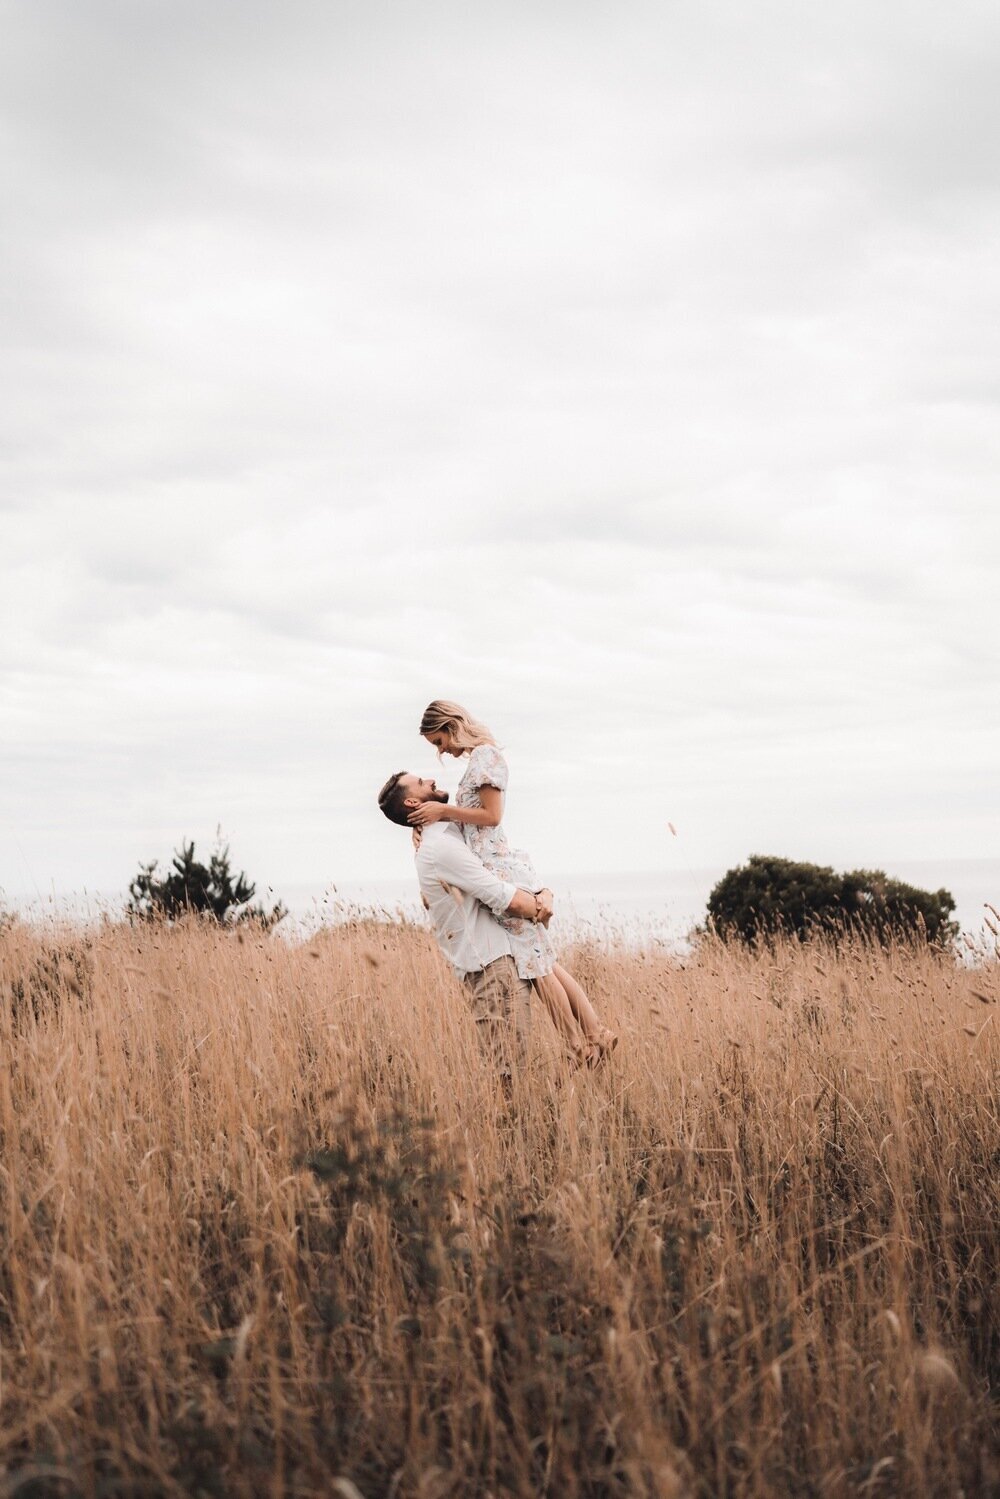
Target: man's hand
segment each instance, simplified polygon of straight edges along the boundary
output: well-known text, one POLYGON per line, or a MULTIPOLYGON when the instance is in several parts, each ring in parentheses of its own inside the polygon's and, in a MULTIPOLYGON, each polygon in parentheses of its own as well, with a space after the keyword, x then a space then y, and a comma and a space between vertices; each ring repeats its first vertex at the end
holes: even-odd
POLYGON ((533 923, 546 924, 552 913, 551 891, 543 891, 537 894, 529 889, 521 887, 516 889, 513 897, 506 909, 506 914, 533 923))
POLYGON ((442 803, 424 802, 410 812, 407 819, 411 825, 426 826, 443 819, 446 815, 446 809, 442 803))

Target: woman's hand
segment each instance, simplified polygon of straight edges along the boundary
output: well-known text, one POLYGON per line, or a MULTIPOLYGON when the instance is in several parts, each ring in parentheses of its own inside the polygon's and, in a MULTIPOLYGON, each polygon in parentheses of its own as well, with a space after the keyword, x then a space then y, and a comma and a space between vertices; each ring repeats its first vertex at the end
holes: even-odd
POLYGON ((411 825, 426 826, 446 818, 447 814, 447 809, 443 803, 425 802, 409 813, 408 820, 411 825))
POLYGON ((547 888, 535 893, 536 911, 536 923, 548 927, 554 908, 553 904, 554 898, 551 890, 547 888))

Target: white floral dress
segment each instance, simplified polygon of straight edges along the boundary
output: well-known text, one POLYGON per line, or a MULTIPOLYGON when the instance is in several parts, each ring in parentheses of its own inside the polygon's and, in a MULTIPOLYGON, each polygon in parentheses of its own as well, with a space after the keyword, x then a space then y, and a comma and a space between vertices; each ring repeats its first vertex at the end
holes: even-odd
MULTIPOLYGON (((461 824, 461 830, 468 847, 488 869, 504 880, 533 891, 540 888, 541 884, 528 855, 522 850, 511 848, 502 826, 488 827, 461 824)), ((520 977, 528 980, 541 977, 551 972, 557 961, 556 953, 545 927, 522 918, 502 917, 500 921, 508 932, 513 956, 520 977)), ((481 745, 472 750, 467 767, 457 790, 455 804, 462 809, 482 807, 478 789, 483 786, 492 786, 505 793, 508 782, 508 769, 504 757, 494 745, 481 745)))

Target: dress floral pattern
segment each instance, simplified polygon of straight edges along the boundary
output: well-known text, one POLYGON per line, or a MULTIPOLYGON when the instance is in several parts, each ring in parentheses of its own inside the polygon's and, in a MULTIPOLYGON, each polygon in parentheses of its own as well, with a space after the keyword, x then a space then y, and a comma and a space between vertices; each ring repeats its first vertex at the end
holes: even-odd
MULTIPOLYGON (((492 828, 461 824, 461 830, 468 847, 486 867, 502 879, 530 890, 537 890, 541 885, 528 854, 519 849, 512 849, 501 824, 492 828)), ((551 972, 557 960, 556 953, 546 928, 525 919, 504 916, 500 919, 509 935, 511 948, 520 977, 528 980, 541 977, 551 972)), ((493 745, 481 745, 473 749, 456 794, 456 806, 463 808, 482 807, 478 789, 489 785, 505 793, 508 782, 508 768, 502 753, 493 745)))

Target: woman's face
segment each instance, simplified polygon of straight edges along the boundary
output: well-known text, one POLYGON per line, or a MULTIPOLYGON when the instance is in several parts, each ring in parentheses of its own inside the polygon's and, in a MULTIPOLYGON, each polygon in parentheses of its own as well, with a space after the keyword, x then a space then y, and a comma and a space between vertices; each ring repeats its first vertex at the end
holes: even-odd
POLYGON ((450 731, 446 728, 423 736, 440 754, 448 754, 456 757, 460 756, 462 752, 454 746, 450 731))

